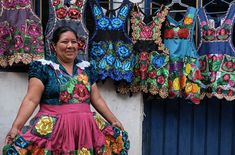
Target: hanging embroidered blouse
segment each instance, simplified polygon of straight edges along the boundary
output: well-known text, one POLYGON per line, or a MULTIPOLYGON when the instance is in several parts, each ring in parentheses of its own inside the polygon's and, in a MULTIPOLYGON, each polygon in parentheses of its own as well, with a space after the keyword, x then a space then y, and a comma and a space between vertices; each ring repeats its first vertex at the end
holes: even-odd
POLYGON ((84 24, 83 18, 84 6, 86 0, 49 0, 49 16, 48 21, 45 32, 46 42, 45 41, 46 47, 46 58, 48 58, 51 56, 52 52, 50 48, 50 41, 52 38, 53 32, 59 27, 64 26, 68 26, 75 30, 77 32, 77 36, 79 37, 78 41, 79 49, 79 54, 78 58, 82 60, 87 59, 87 52, 88 36, 88 32, 84 24))
POLYGON ((44 49, 43 35, 41 23, 40 19, 36 15, 33 11, 31 7, 31 0, 16 0, 12 1, 6 0, 1 0, 0 21, 0 66, 4 67, 11 66, 15 63, 16 64, 21 62, 27 64, 34 60, 40 59, 44 57, 44 52, 43 47, 44 49))
POLYGON ((200 56, 200 60, 202 77, 202 82, 204 86, 202 92, 201 99, 206 95, 209 97, 215 96, 219 98, 219 99, 224 98, 230 101, 235 99, 235 49, 232 43, 232 33, 234 25, 235 11, 235 4, 232 2, 226 14, 222 16, 218 17, 214 17, 207 15, 204 8, 199 8, 199 18, 201 33, 201 41, 198 49, 198 53, 200 56))
POLYGON ((133 52, 133 45, 130 38, 128 36, 126 28, 127 24, 127 19, 129 15, 130 9, 132 8, 132 4, 129 0, 124 0, 120 6, 120 7, 114 10, 107 10, 106 15, 103 11, 99 3, 95 0, 91 0, 90 5, 95 22, 95 32, 91 36, 89 43, 89 54, 90 62, 95 68, 100 80, 104 80, 108 77, 116 81, 120 81, 123 80, 127 82, 131 82, 133 75, 133 67, 135 62, 135 58, 133 52))
POLYGON ((183 97, 190 100, 196 104, 200 103, 200 73, 199 66, 198 57, 194 43, 193 38, 193 34, 196 20, 197 12, 195 8, 189 6, 183 19, 179 21, 177 21, 168 15, 165 27, 164 36, 164 40, 165 46, 169 49, 170 53, 170 64, 169 71, 170 69, 169 82, 169 98, 179 97, 183 97))
POLYGON ((135 5, 135 6, 131 14, 132 34, 132 38, 134 45, 134 49, 136 53, 136 58, 137 62, 134 67, 134 77, 130 87, 123 85, 119 85, 118 92, 122 93, 122 94, 130 92, 134 93, 139 92, 150 93, 154 95, 159 94, 162 98, 166 98, 168 95, 168 74, 169 76, 168 68, 169 54, 167 49, 165 48, 161 38, 161 30, 162 24, 165 20, 165 18, 168 13, 168 8, 163 6, 155 13, 150 16, 145 15, 139 6, 135 5))

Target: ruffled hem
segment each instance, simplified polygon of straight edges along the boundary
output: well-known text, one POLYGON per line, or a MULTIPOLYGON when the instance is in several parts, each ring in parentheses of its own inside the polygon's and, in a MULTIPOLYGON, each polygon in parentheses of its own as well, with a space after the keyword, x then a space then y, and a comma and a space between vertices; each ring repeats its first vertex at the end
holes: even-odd
POLYGON ((44 58, 44 54, 43 53, 41 54, 36 54, 20 53, 16 53, 16 54, 9 56, 0 56, 0 66, 6 68, 4 67, 11 66, 15 63, 16 64, 17 64, 21 62, 24 64, 28 64, 33 61, 36 60, 42 59, 44 58))

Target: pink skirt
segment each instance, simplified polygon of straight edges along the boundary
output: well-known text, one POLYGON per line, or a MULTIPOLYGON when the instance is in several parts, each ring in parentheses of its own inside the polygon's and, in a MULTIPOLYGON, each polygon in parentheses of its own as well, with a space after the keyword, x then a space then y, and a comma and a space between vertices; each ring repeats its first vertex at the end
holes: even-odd
POLYGON ((30 121, 30 126, 26 126, 21 130, 19 134, 15 139, 12 145, 6 145, 3 150, 3 155, 8 154, 13 154, 16 152, 21 155, 25 155, 29 153, 35 155, 53 154, 54 155, 68 155, 87 154, 92 155, 101 154, 110 155, 114 153, 117 154, 127 154, 129 147, 129 142, 127 132, 121 130, 115 127, 110 126, 108 123, 99 117, 94 117, 94 113, 90 109, 90 105, 85 103, 79 104, 50 105, 42 104, 40 105, 40 109, 36 116, 30 121))

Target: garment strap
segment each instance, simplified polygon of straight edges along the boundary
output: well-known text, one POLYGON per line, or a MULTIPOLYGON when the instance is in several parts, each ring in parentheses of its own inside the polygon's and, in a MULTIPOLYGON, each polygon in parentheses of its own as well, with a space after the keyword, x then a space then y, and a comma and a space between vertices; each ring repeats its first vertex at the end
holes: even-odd
POLYGON ((204 8, 202 7, 200 7, 198 12, 198 16, 200 25, 203 23, 201 22, 207 22, 206 17, 204 12, 204 8))
POLYGON ((230 9, 228 11, 227 19, 229 19, 233 21, 235 17, 235 3, 231 3, 230 5, 230 9))

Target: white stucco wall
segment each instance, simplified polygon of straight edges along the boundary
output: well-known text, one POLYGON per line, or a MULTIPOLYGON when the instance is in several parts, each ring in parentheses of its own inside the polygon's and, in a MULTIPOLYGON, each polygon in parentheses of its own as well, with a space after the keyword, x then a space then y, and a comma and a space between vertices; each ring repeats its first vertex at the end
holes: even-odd
MULTIPOLYGON (((98 84, 100 90, 102 95, 108 104, 108 105, 112 111, 120 120, 129 134, 129 138, 131 142, 131 147, 129 153, 131 155, 141 155, 142 145, 142 124, 143 104, 141 95, 139 94, 131 97, 118 95, 115 91, 113 85, 111 81, 107 81, 103 84, 98 84)), ((0 72, 0 130, 0 151, 3 145, 5 136, 10 128, 13 121, 16 115, 21 102, 27 90, 27 74, 25 73, 3 72, 0 72)))

